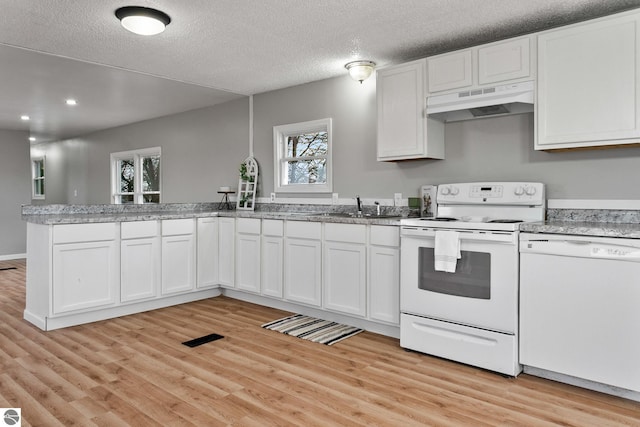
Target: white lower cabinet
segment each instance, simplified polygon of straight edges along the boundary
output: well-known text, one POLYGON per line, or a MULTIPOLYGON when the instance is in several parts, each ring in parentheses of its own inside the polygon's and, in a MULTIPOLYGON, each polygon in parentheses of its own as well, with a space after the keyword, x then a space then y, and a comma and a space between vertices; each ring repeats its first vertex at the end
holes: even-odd
POLYGON ((251 218, 238 218, 236 225, 236 245, 235 247, 236 259, 235 287, 238 289, 258 293, 260 292, 261 255, 261 239, 260 235, 261 223, 261 219, 251 218))
POLYGON ((219 284, 225 287, 234 287, 235 265, 235 218, 221 217, 220 216, 218 226, 219 237, 218 246, 218 255, 219 265, 218 276, 219 284))
POLYGON ((321 273, 322 259, 321 222, 285 221, 285 246, 284 277, 285 299, 291 301, 319 307, 321 303, 321 273))
POLYGON ((97 224, 72 224, 53 226, 52 273, 52 297, 53 313, 57 314, 112 305, 116 303, 119 280, 119 270, 117 236, 117 228, 115 223, 101 223, 97 224))
POLYGON ((195 283, 196 257, 195 224, 195 219, 162 220, 162 254, 161 258, 162 270, 161 287, 163 295, 187 291, 194 289, 195 283))
POLYGON ((400 310, 399 302, 400 274, 400 251, 399 247, 400 243, 399 229, 395 226, 379 226, 373 225, 370 229, 368 268, 369 310, 369 319, 397 325, 399 324, 400 310))
POLYGON ((121 302, 129 302, 157 297, 160 280, 161 236, 158 221, 137 221, 133 222, 122 222, 121 227, 120 259, 121 265, 120 276, 121 302))
POLYGON ((283 297, 283 273, 284 251, 284 221, 265 219, 262 223, 261 250, 261 293, 266 296, 281 298, 283 297))
POLYGON ((218 222, 218 217, 211 217, 207 218, 199 218, 197 221, 197 271, 196 284, 197 288, 204 288, 218 285, 218 247, 219 243, 218 222))
POLYGON ((323 256, 323 307, 326 309, 352 315, 365 317, 366 310, 366 225, 326 223, 325 228, 325 236, 323 256))

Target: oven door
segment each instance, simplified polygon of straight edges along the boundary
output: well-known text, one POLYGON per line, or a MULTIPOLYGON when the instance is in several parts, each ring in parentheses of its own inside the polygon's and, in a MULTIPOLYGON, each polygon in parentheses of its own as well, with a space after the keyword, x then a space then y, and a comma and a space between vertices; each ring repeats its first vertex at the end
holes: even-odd
POLYGON ((401 232, 401 312, 515 335, 517 328, 518 266, 518 237, 516 232, 453 230, 460 232, 460 243, 461 259, 457 259, 456 272, 450 273, 435 270, 434 263, 435 229, 404 226, 401 232))

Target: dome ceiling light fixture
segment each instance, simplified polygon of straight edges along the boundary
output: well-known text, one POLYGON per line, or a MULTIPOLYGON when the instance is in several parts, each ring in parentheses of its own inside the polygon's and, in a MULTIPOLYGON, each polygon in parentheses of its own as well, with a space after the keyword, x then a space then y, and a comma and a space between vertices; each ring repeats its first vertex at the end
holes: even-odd
POLYGON ((171 22, 171 18, 164 12, 150 8, 135 6, 127 6, 117 9, 115 12, 116 17, 121 21, 121 25, 127 30, 140 35, 155 35, 164 31, 166 26, 171 22))
POLYGON ((361 83, 369 77, 373 71, 375 66, 376 66, 375 62, 370 61, 366 60, 359 60, 357 61, 353 61, 346 64, 345 67, 348 71, 350 76, 355 80, 361 83))

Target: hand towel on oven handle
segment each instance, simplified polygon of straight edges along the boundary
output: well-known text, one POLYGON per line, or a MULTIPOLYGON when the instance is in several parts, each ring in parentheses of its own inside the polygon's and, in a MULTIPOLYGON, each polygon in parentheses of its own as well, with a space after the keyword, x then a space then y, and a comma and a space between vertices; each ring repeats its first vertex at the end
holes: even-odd
POLYGON ((442 271, 451 273, 455 273, 456 270, 457 260, 461 258, 460 247, 460 241, 459 232, 453 231, 435 231, 434 266, 436 271, 442 271))

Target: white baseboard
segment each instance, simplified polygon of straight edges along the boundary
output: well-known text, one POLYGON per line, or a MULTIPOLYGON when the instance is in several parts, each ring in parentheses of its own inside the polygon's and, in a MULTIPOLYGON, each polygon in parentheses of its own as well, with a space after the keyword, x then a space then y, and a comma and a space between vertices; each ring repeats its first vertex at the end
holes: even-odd
POLYGON ((21 259, 25 259, 26 257, 26 253, 21 253, 23 254, 16 254, 0 255, 0 261, 12 260, 21 259))

